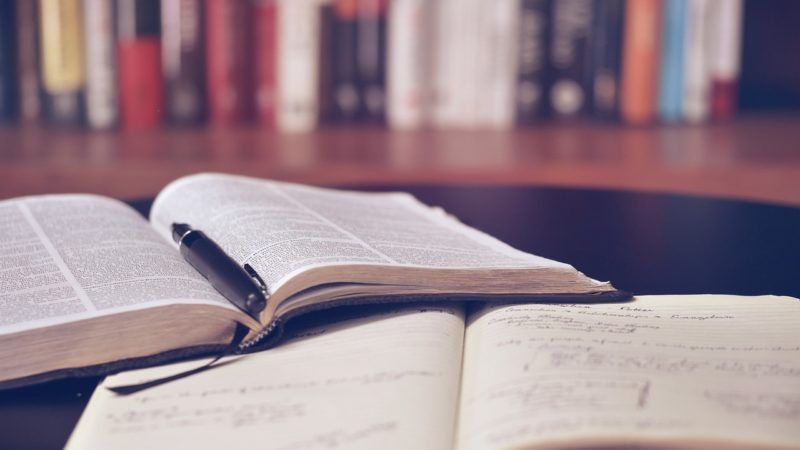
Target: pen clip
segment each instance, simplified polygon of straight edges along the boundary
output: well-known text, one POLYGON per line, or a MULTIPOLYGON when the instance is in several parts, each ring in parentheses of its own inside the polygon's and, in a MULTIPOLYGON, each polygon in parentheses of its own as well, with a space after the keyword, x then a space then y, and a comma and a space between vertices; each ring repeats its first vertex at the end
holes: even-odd
POLYGON ((246 262, 243 266, 245 271, 259 286, 266 299, 268 300, 270 296, 267 285, 258 273, 253 269, 251 265, 246 262))

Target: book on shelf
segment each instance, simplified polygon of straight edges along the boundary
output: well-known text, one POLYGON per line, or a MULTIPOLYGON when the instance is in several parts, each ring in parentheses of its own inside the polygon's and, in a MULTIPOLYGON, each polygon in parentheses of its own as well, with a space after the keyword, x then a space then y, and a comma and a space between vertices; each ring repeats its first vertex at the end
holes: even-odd
POLYGON ((357 31, 356 46, 356 76, 358 88, 360 92, 362 120, 366 122, 374 122, 379 123, 384 121, 386 112, 386 87, 387 12, 389 0, 358 0, 356 11, 356 27, 357 31))
POLYGON ((522 124, 532 123, 542 119, 546 113, 547 71, 549 55, 549 46, 550 2, 546 0, 521 0, 520 4, 518 30, 519 35, 517 65, 517 76, 515 94, 516 111, 515 116, 517 123, 522 124))
POLYGON ((657 116, 658 86, 660 67, 662 14, 662 2, 658 0, 639 0, 626 3, 623 31, 623 48, 621 78, 620 116, 626 122, 632 124, 643 124, 653 122, 657 116))
POLYGON ((83 93, 86 81, 84 62, 82 15, 80 0, 41 0, 38 5, 39 19, 40 65, 42 89, 42 109, 45 120, 50 124, 69 127, 82 125, 84 116, 83 93))
POLYGON ((38 23, 39 18, 38 1, 20 1, 15 2, 16 14, 16 33, 17 55, 16 67, 18 86, 17 92, 19 104, 18 114, 21 119, 29 122, 40 119, 41 100, 40 95, 40 75, 38 23))
POLYGON ((255 86, 255 104, 258 120, 263 126, 274 127, 276 123, 277 99, 277 72, 276 68, 277 54, 277 34, 278 0, 256 0, 253 5, 254 60, 255 72, 254 82, 255 86))
POLYGON ((277 129, 288 132, 309 132, 317 126, 319 118, 321 85, 320 70, 323 64, 320 52, 321 41, 322 13, 317 0, 293 0, 278 2, 277 17, 277 97, 277 129))
POLYGON ((232 359, 211 370, 130 396, 117 396, 107 388, 163 376, 197 366, 197 362, 124 373, 110 377, 97 387, 68 443, 67 449, 127 449, 169 446, 198 449, 237 448, 268 440, 270 448, 427 449, 572 449, 577 448, 744 449, 790 449, 800 444, 800 379, 800 300, 788 297, 689 296, 642 296, 624 304, 492 304, 473 309, 460 304, 359 308, 337 316, 316 316, 289 331, 286 344, 270 351, 232 359))
POLYGON ((550 80, 548 94, 550 111, 555 118, 567 119, 581 116, 588 112, 591 101, 591 60, 593 12, 593 2, 589 0, 554 0, 552 6, 551 36, 549 57, 550 65, 550 80))
POLYGON ((330 49, 332 52, 330 73, 331 79, 332 115, 330 119, 337 122, 352 122, 358 119, 361 114, 363 101, 358 82, 358 32, 357 24, 358 16, 358 0, 334 0, 333 5, 333 14, 330 40, 334 43, 330 49))
POLYGON ((515 1, 502 1, 498 2, 480 2, 477 9, 479 18, 475 32, 479 37, 476 47, 477 64, 475 66, 474 86, 475 96, 475 122, 478 126, 496 129, 506 129, 515 125, 518 50, 519 38, 519 3, 515 1))
POLYGON ((688 50, 685 37, 685 30, 687 23, 687 16, 688 0, 664 0, 662 48, 662 60, 659 84, 659 95, 658 104, 659 118, 664 121, 673 122, 681 120, 683 116, 683 100, 684 65, 685 55, 688 50))
POLYGON ((622 40, 622 29, 624 14, 624 0, 596 0, 594 4, 591 42, 592 46, 591 51, 590 97, 592 113, 597 117, 603 119, 617 119, 619 114, 620 79, 622 40))
POLYGON ((153 205, 149 223, 124 203, 107 198, 87 195, 56 195, 14 199, 0 202, 2 277, 0 330, 0 383, 10 385, 68 375, 95 374, 217 350, 230 342, 238 323, 250 330, 240 349, 258 349, 275 344, 285 322, 303 313, 337 305, 427 299, 528 300, 599 301, 625 299, 627 294, 587 277, 570 266, 516 250, 402 193, 366 193, 339 191, 226 175, 202 174, 179 179, 160 192, 153 205), (269 301, 262 313, 250 315, 234 306, 183 260, 170 239, 172 223, 186 223, 207 233, 226 253, 268 287, 269 301))
POLYGON ((431 92, 429 81, 432 67, 433 49, 431 44, 433 37, 434 3, 426 0, 394 0, 389 4, 386 59, 387 78, 386 82, 387 94, 387 120, 392 129, 419 129, 427 123, 431 104, 431 92))
POLYGON ((682 118, 687 121, 696 123, 704 121, 710 116, 710 90, 711 80, 708 61, 710 57, 709 38, 709 23, 712 13, 710 0, 695 0, 687 3, 686 14, 686 25, 683 69, 682 96, 682 118))
POLYGON ((711 114, 713 119, 728 119, 735 113, 739 73, 740 71, 743 11, 743 0, 733 0, 723 1, 717 0, 711 4, 712 10, 709 37, 712 52, 710 56, 711 98, 711 114))
POLYGON ((204 15, 203 0, 176 0, 161 2, 161 40, 162 62, 166 109, 166 120, 172 124, 180 125, 199 124, 205 117, 205 85, 204 72, 205 62, 204 15))
POLYGON ((83 0, 84 38, 86 77, 86 91, 85 95, 87 123, 93 129, 108 129, 117 124, 119 105, 117 82, 116 38, 114 30, 115 17, 112 2, 105 0, 83 0))
POLYGON ((17 117, 18 106, 16 60, 16 40, 14 23, 16 15, 15 3, 10 1, 0 3, 0 123, 8 121, 12 121, 17 117))
POLYGON ((163 119, 164 103, 162 71, 162 61, 160 31, 160 9, 159 2, 154 0, 117 0, 117 11, 119 90, 121 114, 121 125, 126 128, 150 128, 160 125, 163 119))
POLYGON ((205 27, 207 35, 206 56, 206 84, 209 120, 212 124, 223 125, 243 122, 251 118, 254 103, 252 96, 253 80, 252 51, 253 47, 252 24, 253 5, 249 2, 238 0, 205 0, 205 27))

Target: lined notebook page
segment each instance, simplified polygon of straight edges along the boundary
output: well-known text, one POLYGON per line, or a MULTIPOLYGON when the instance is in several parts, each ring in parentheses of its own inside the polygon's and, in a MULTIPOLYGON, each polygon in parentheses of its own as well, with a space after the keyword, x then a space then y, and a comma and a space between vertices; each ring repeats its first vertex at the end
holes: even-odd
POLYGON ((755 446, 800 447, 800 300, 784 297, 656 296, 639 298, 628 304, 572 305, 522 305, 490 308, 470 318, 465 345, 464 375, 458 431, 459 449, 499 449, 523 446, 561 447, 636 444, 701 447, 724 442, 749 448, 755 446))
POLYGON ((306 330, 303 335, 275 349, 232 360, 226 365, 126 397, 115 395, 103 386, 127 384, 175 373, 182 369, 197 366, 196 362, 125 373, 108 378, 95 392, 67 447, 71 449, 132 449, 153 448, 232 449, 259 448, 282 449, 451 449, 452 445, 461 363, 464 323, 462 311, 452 309, 417 309, 406 307, 380 315, 347 321, 334 326, 306 330))

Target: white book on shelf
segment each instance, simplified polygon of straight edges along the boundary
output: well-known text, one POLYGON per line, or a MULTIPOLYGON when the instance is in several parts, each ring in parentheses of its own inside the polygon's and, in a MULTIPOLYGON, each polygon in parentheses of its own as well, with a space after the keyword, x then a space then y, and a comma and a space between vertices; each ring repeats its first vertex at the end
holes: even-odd
POLYGON ((690 122, 699 122, 707 119, 710 111, 710 88, 711 78, 709 70, 709 56, 708 39, 710 16, 709 0, 696 0, 688 2, 687 9, 684 62, 683 103, 683 118, 690 122))
POLYGON ((457 33, 457 26, 458 0, 439 0, 435 10, 435 28, 433 68, 433 91, 434 101, 432 113, 432 121, 438 127, 452 127, 455 123, 458 112, 455 101, 457 96, 456 92, 455 79, 459 69, 458 63, 459 59, 456 51, 460 45, 457 33))
POLYGON ((100 129, 109 128, 117 122, 119 101, 117 95, 115 38, 114 34, 112 5, 110 1, 102 0, 83 0, 83 30, 85 51, 86 85, 85 101, 88 124, 93 128, 100 129))
POLYGON ((477 48, 478 52, 475 71, 476 81, 474 88, 477 106, 475 109, 477 125, 492 128, 508 128, 513 126, 515 118, 515 92, 517 69, 517 52, 519 37, 519 26, 520 6, 518 0, 498 0, 494 2, 480 2, 478 11, 479 27, 477 35, 479 39, 477 48))
POLYGON ((711 48, 711 52, 709 56, 711 77, 713 80, 726 81, 732 81, 738 78, 740 69, 741 53, 743 6, 742 0, 711 0, 711 21, 709 33, 709 40, 711 48))
POLYGON ((390 5, 388 20, 387 81, 388 93, 388 122, 393 129, 414 129, 426 125, 431 104, 429 80, 431 73, 432 28, 435 0, 395 0, 390 5))
POLYGON ((320 0, 280 0, 278 4, 277 37, 277 76, 278 94, 277 125, 280 130, 290 132, 308 132, 315 128, 318 122, 320 51, 320 0))

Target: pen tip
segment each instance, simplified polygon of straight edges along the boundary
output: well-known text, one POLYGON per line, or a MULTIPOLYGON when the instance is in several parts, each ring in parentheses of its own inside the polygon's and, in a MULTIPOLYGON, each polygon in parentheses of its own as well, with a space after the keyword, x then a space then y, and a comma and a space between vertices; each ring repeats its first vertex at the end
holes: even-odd
POLYGON ((172 223, 172 238, 176 243, 180 243, 181 239, 192 229, 188 224, 182 223, 172 223))

